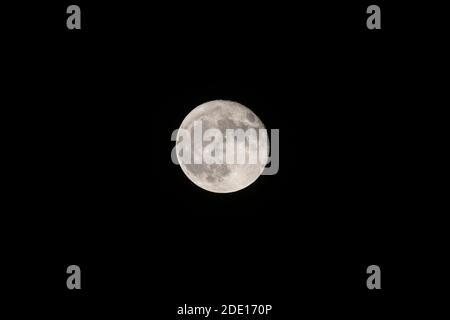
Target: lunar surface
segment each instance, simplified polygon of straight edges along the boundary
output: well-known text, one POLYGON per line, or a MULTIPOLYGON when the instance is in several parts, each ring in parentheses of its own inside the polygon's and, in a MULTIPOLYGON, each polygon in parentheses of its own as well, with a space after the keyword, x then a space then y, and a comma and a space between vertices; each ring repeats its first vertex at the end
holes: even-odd
MULTIPOLYGON (((184 173, 196 185, 208 191, 219 193, 225 193, 234 192, 245 188, 254 182, 261 174, 265 167, 269 151, 269 144, 268 139, 261 139, 260 129, 265 130, 264 124, 250 109, 236 102, 224 100, 214 100, 200 105, 191 111, 184 119, 177 134, 176 145, 176 152, 178 161, 184 173), (204 154, 206 146, 217 143, 216 139, 202 139, 201 143, 194 144, 194 129, 201 121, 203 133, 208 129, 218 129, 223 136, 224 160, 225 156, 227 143, 230 138, 227 134, 232 130, 241 129, 246 132, 252 128, 257 132, 257 140, 244 138, 244 140, 234 139, 236 150, 241 146, 245 151, 246 159, 244 163, 224 161, 223 163, 194 163, 194 155, 204 154), (190 133, 191 140, 188 144, 191 157, 187 160, 183 155, 187 146, 181 147, 184 136, 180 135, 181 129, 190 133), (253 162, 249 160, 252 155, 258 158, 253 162)), ((221 144, 215 146, 221 147, 221 144)))

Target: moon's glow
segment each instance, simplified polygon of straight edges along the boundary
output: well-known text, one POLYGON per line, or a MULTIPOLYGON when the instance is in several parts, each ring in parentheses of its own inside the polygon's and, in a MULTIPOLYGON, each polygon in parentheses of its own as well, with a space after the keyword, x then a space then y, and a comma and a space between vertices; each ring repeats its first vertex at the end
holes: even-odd
MULTIPOLYGON (((264 169, 266 162, 258 157, 256 163, 247 162, 243 163, 226 163, 218 164, 216 163, 208 164, 204 162, 197 164, 190 162, 183 161, 183 157, 181 157, 183 151, 179 147, 180 135, 178 132, 176 150, 178 161, 183 171, 190 180, 199 187, 212 192, 223 193, 238 191, 250 185, 257 179, 264 169)), ((257 132, 261 129, 265 129, 264 125, 260 119, 248 108, 236 102, 224 100, 215 100, 203 104, 197 107, 190 112, 183 121, 180 128, 189 131, 191 137, 194 136, 194 123, 201 122, 203 131, 214 128, 220 131, 225 139, 227 129, 241 129, 245 131, 249 129, 253 129, 257 132)), ((248 158, 258 152, 263 153, 267 156, 269 148, 268 141, 255 145, 245 140, 240 142, 236 140, 236 147, 243 147, 248 158), (238 144, 243 142, 245 145, 238 144)), ((203 140, 200 149, 192 140, 190 145, 192 154, 204 152, 204 148, 212 142, 203 140)))

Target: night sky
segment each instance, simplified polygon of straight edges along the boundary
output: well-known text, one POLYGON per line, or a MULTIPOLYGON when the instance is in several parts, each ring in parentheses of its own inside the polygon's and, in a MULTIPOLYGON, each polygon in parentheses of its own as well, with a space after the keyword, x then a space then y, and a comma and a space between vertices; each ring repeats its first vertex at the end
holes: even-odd
POLYGON ((354 319, 381 318, 411 286, 405 271, 414 246, 410 224, 417 222, 413 211, 419 208, 409 151, 414 143, 410 98, 416 84, 412 75, 408 28, 396 19, 403 9, 381 2, 382 30, 367 30, 365 10, 370 3, 352 4, 340 1, 306 3, 221 1, 153 4, 123 2, 74 1, 82 10, 82 30, 69 30, 65 27, 67 1, 44 5, 23 12, 23 19, 31 25, 17 59, 22 62, 10 84, 21 84, 15 93, 18 151, 15 162, 21 169, 11 189, 21 192, 14 196, 15 217, 10 225, 17 230, 19 250, 14 250, 22 275, 36 269, 36 285, 30 288, 25 276, 15 280, 17 291, 50 301, 49 315, 74 318, 120 315, 127 318, 177 319, 177 305, 273 304, 273 313, 265 319, 342 317, 354 319), (280 129, 280 171, 274 176, 262 176, 246 189, 230 194, 213 194, 195 186, 170 159, 172 147, 171 134, 194 107, 214 99, 236 100, 252 109, 269 129, 280 129), (71 263, 81 266, 83 289, 77 292, 66 289, 66 269, 71 263), (368 291, 366 268, 373 263, 382 269, 382 291, 368 291), (36 11, 46 13, 37 19, 36 11))

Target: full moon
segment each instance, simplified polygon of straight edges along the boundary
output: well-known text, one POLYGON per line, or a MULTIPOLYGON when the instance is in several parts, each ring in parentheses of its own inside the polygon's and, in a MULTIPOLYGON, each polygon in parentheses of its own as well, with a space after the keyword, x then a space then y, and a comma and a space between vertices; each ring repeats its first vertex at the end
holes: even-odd
MULTIPOLYGON (((269 149, 268 139, 261 139, 261 131, 265 131, 265 126, 255 113, 245 106, 236 102, 224 100, 214 100, 200 105, 193 109, 184 119, 177 134, 176 143, 176 149, 177 159, 185 175, 196 185, 208 191, 218 193, 230 193, 246 188, 256 180, 264 170, 267 160, 269 149), (197 163, 191 161, 196 153, 203 160, 203 154, 208 147, 225 147, 228 142, 230 129, 237 133, 236 129, 241 129, 245 132, 253 131, 258 133, 256 142, 251 142, 246 136, 244 140, 233 139, 237 150, 240 146, 245 152, 246 161, 254 155, 257 161, 251 162, 247 161, 243 163, 224 161, 220 163, 208 163, 204 161, 197 163), (212 139, 202 139, 200 144, 194 144, 195 126, 201 123, 203 132, 209 129, 214 129, 223 135, 223 143, 212 139), (191 140, 187 145, 190 152, 193 156, 187 161, 183 154, 186 150, 186 143, 183 149, 182 142, 185 138, 179 133, 183 131, 189 133, 191 140)), ((224 154, 229 151, 224 149, 224 154)))

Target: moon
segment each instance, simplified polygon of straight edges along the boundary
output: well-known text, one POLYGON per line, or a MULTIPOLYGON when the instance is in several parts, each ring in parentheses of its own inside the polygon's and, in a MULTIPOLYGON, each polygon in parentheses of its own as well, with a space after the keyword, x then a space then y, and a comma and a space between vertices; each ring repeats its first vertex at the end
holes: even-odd
POLYGON ((188 161, 182 156, 186 149, 181 149, 181 143, 183 139, 180 133, 183 130, 178 130, 176 141, 176 151, 178 163, 187 177, 196 185, 201 188, 208 191, 218 193, 226 193, 235 192, 244 189, 254 182, 260 176, 266 166, 269 149, 269 144, 268 139, 261 139, 260 129, 265 130, 265 126, 255 113, 245 106, 237 102, 225 100, 214 100, 202 104, 193 109, 185 118, 182 122, 180 128, 189 133, 191 137, 194 135, 194 123, 201 123, 203 132, 208 129, 218 129, 224 138, 223 147, 224 149, 228 140, 227 133, 230 129, 242 129, 245 133, 249 129, 253 128, 258 134, 257 142, 252 144, 247 138, 243 141, 234 140, 236 148, 240 147, 244 148, 247 160, 256 153, 264 157, 256 156, 257 162, 233 163, 225 161, 222 163, 211 163, 209 164, 204 161, 195 164, 192 160, 195 153, 202 153, 208 144, 216 143, 216 141, 206 141, 202 138, 202 143, 197 145, 193 142, 194 138, 187 144, 190 149, 192 156, 188 161))

